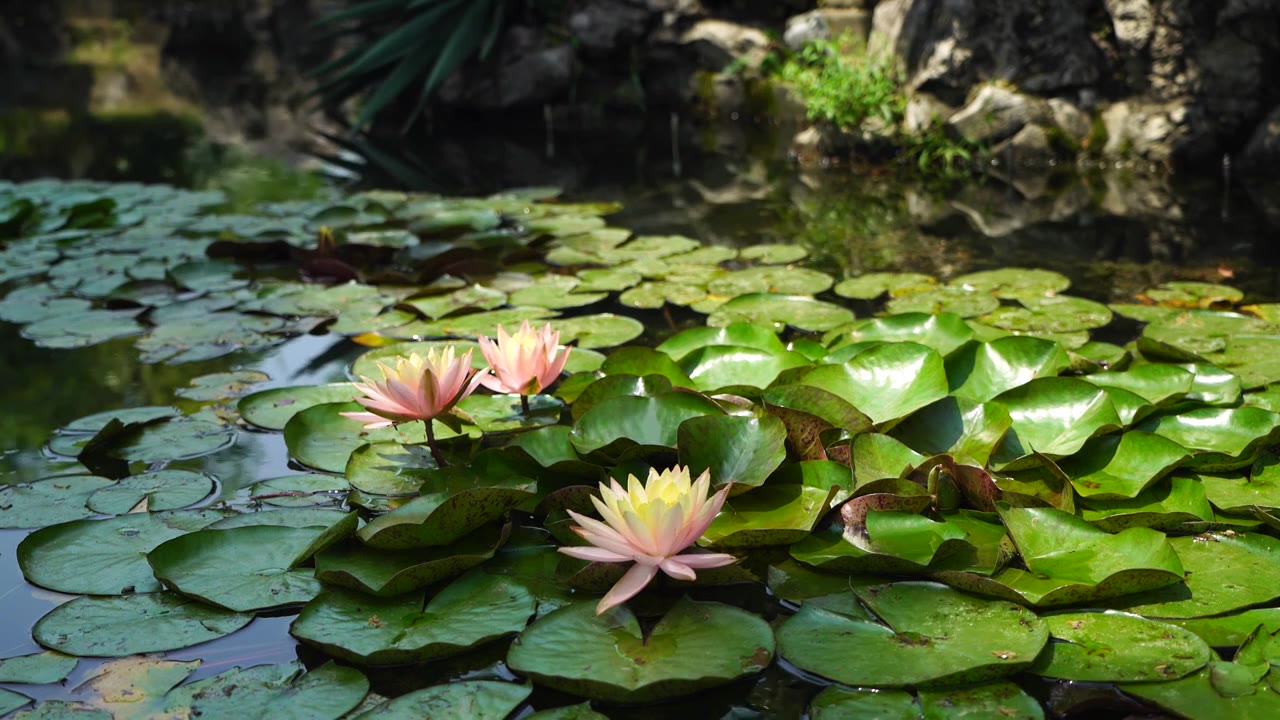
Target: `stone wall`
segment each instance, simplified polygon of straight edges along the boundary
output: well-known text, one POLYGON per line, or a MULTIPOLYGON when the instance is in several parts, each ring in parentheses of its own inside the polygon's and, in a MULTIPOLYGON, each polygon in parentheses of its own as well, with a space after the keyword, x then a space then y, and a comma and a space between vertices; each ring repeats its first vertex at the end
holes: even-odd
POLYGON ((1146 164, 1168 169, 1214 169, 1231 160, 1244 171, 1275 172, 1280 142, 1280 0, 892 0, 842 0, 789 21, 788 42, 824 35, 823 25, 848 24, 850 14, 870 16, 870 23, 855 25, 873 52, 889 52, 901 71, 916 108, 940 115, 954 133, 1038 165, 1053 159, 1044 137, 1069 138, 1094 157, 1146 164))

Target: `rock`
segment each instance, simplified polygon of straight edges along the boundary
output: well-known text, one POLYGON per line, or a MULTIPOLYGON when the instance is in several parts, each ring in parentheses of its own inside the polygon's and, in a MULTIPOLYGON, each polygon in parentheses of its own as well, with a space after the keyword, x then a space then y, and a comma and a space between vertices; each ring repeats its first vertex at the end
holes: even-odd
POLYGON ((1148 0, 1106 0, 1105 5, 1110 16, 1117 41, 1127 50, 1132 53, 1138 53, 1145 49, 1150 42, 1155 29, 1155 14, 1148 0))
POLYGON ((577 40, 585 50, 599 54, 608 54, 622 46, 633 42, 644 34, 650 18, 650 10, 622 0, 593 0, 582 9, 570 16, 567 24, 577 40))
POLYGON ((1060 130, 1077 143, 1083 143, 1090 135, 1092 128, 1090 118, 1072 102, 1061 98, 1050 98, 1047 103, 1053 122, 1060 130))
POLYGON ((1045 128, 1039 125, 1029 124, 1018 131, 1015 135, 992 148, 992 157, 1005 159, 1015 172, 1028 169, 1035 170, 1043 170, 1055 164, 1061 154, 1055 149, 1045 128))
POLYGON ((1102 77, 1103 59, 1090 34, 1088 3, 1066 2, 1059 0, 883 0, 875 6, 871 42, 872 50, 890 52, 896 57, 911 90, 927 90, 948 102, 959 103, 972 85, 993 78, 1003 79, 1030 93, 1054 94, 1093 84, 1102 77))
POLYGON ((1250 173, 1274 172, 1280 165, 1280 105, 1277 105, 1255 129, 1248 143, 1238 157, 1237 164, 1243 172, 1250 173))
POLYGON ((904 113, 903 127, 905 131, 912 134, 918 134, 937 124, 942 123, 953 114, 954 109, 935 97, 926 93, 917 93, 909 98, 904 113))
POLYGON ((1125 160, 1142 160, 1161 165, 1170 170, 1189 165, 1204 165, 1210 158, 1220 161, 1221 152, 1217 142, 1207 131, 1208 124, 1201 111, 1188 100, 1180 100, 1161 103, 1133 100, 1116 103, 1102 111, 1101 117, 1107 132, 1107 141, 1102 152, 1110 158, 1125 160))
POLYGON ((797 50, 814 41, 833 39, 847 34, 856 41, 865 42, 870 32, 870 14, 861 8, 820 8, 788 18, 783 38, 786 45, 793 50, 797 50))
POLYGON ((477 72, 469 75, 461 87, 449 88, 450 93, 460 93, 455 99, 442 91, 442 100, 476 109, 494 110, 542 104, 566 92, 573 78, 574 52, 568 44, 534 50, 525 55, 514 55, 495 72, 477 72))
POLYGON ((681 35, 680 44, 692 50, 699 67, 718 71, 740 59, 753 67, 762 62, 769 46, 769 38, 758 29, 722 20, 708 19, 698 22, 681 35))
POLYGON ((971 102, 949 119, 947 124, 965 139, 971 142, 991 145, 1012 136, 1029 123, 1044 122, 1048 114, 1047 107, 1041 101, 995 85, 985 85, 971 102))
POLYGON ((822 12, 818 9, 788 18, 783 37, 784 42, 792 51, 798 51, 807 45, 820 40, 828 40, 833 36, 822 12))

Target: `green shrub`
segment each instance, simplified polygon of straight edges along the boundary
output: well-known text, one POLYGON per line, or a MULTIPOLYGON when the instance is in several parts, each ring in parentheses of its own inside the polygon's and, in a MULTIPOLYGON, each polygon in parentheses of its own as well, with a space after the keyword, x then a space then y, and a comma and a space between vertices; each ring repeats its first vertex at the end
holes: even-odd
POLYGON ((847 36, 835 41, 818 41, 808 45, 783 64, 779 76, 795 89, 805 104, 810 119, 829 122, 846 129, 857 128, 868 118, 877 117, 891 125, 900 122, 905 106, 905 96, 890 61, 882 56, 853 57, 845 53, 852 49, 852 42, 847 36))

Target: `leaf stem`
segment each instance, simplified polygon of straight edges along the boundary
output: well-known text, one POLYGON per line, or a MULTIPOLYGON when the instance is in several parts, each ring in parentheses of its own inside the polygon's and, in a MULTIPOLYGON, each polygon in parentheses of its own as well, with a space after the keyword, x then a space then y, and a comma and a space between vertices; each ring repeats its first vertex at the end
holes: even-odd
POLYGON ((522 414, 528 415, 530 411, 530 405, 528 396, 522 394, 520 397, 522 414))
POLYGON ((428 419, 423 421, 424 423, 426 438, 426 442, 438 467, 444 468, 447 464, 438 446, 434 433, 432 420, 428 419))

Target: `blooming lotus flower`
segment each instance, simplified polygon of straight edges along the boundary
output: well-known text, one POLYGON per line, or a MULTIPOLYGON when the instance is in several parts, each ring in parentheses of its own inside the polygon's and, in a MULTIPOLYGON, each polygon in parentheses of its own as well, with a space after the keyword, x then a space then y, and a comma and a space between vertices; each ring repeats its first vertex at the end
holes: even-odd
POLYGON ((397 358, 396 367, 392 369, 378 362, 383 378, 382 382, 364 377, 353 386, 364 395, 354 399, 369 412, 345 412, 340 415, 365 422, 365 429, 373 429, 416 420, 425 420, 429 437, 431 428, 430 420, 448 411, 474 391, 481 378, 471 367, 472 350, 456 358, 454 348, 450 346, 439 352, 432 348, 425 358, 415 353, 406 358, 397 358))
POLYGON ((523 396, 535 395, 555 381, 561 373, 571 349, 559 347, 559 331, 552 331, 550 324, 546 324, 541 331, 534 331, 526 319, 515 334, 508 334, 500 324, 497 329, 497 343, 484 336, 478 338, 481 349, 492 370, 482 374, 480 382, 485 387, 497 393, 516 393, 523 396))
POLYGON ((558 551, 576 558, 597 562, 636 562, 597 605, 597 616, 635 596, 661 571, 680 580, 696 580, 695 570, 724 566, 737 561, 734 556, 721 553, 699 553, 679 554, 702 536, 725 502, 730 486, 726 486, 709 498, 710 480, 709 471, 705 471, 691 484, 689 468, 678 466, 659 473, 651 468, 645 484, 630 474, 625 490, 616 480, 610 479, 610 485, 600 484, 600 498, 591 497, 604 522, 583 516, 571 510, 569 514, 581 525, 570 528, 593 547, 561 547, 558 551))

